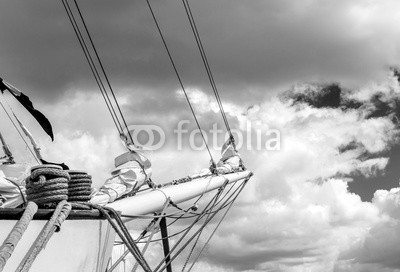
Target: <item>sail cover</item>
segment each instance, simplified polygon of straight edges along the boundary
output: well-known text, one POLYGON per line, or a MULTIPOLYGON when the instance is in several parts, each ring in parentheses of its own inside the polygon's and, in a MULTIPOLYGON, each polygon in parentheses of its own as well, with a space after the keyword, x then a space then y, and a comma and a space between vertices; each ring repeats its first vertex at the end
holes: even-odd
POLYGON ((24 181, 27 176, 29 172, 29 166, 24 164, 8 164, 6 165, 0 165, 0 208, 13 208, 17 207, 22 204, 24 201, 21 193, 25 193, 25 183, 24 181))
POLYGON ((145 156, 139 153, 130 151, 115 158, 115 167, 111 172, 111 177, 106 180, 105 184, 101 186, 100 190, 93 195, 90 203, 103 205, 114 201, 119 198, 128 194, 137 192, 140 188, 152 175, 151 163, 145 156))
POLYGON ((54 137, 52 127, 50 122, 49 121, 41 112, 34 108, 34 107, 28 96, 27 96, 8 83, 4 82, 2 78, 0 78, 0 90, 3 94, 5 90, 7 90, 27 109, 38 122, 47 134, 51 137, 52 141, 54 141, 54 137))

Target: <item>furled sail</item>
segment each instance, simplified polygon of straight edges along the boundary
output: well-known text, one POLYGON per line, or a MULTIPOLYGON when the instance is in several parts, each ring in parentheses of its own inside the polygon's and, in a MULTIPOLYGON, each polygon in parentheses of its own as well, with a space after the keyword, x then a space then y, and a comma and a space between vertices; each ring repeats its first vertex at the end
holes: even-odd
POLYGON ((28 96, 27 96, 18 90, 13 86, 10 84, 6 82, 1 78, 0 79, 0 90, 3 94, 5 90, 7 90, 27 109, 38 122, 47 134, 51 137, 52 141, 54 141, 54 137, 52 127, 50 122, 49 121, 41 112, 34 108, 34 107, 28 96))
POLYGON ((30 141, 36 156, 40 163, 44 164, 48 164, 57 165, 61 167, 62 167, 63 170, 69 170, 69 167, 64 163, 57 163, 51 162, 44 160, 40 152, 41 149, 40 148, 33 136, 32 134, 19 119, 13 112, 14 117, 18 123, 24 133, 29 139, 30 141))
POLYGON ((4 154, 5 156, 0 158, 0 161, 4 159, 5 159, 5 163, 9 164, 13 164, 14 163, 14 159, 12 154, 1 133, 0 134, 0 139, 3 149, 4 154))

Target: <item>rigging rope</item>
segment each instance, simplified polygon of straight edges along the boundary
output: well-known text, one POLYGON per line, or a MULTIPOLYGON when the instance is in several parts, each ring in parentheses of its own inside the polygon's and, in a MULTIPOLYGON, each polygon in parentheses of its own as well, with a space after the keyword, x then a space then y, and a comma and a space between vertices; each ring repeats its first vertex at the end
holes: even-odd
POLYGON ((116 106, 119 113, 120 117, 118 115, 111 100, 107 90, 100 74, 99 70, 96 65, 90 50, 84 38, 79 25, 71 8, 67 0, 62 0, 63 5, 65 9, 69 19, 83 51, 86 59, 95 78, 97 84, 104 99, 111 116, 120 136, 124 136, 124 125, 132 144, 135 144, 132 137, 131 133, 129 131, 126 121, 112 87, 104 67, 87 26, 82 14, 82 13, 76 0, 73 1, 77 10, 82 24, 83 24, 86 35, 90 42, 91 48, 94 53, 101 70, 102 74, 106 81, 109 90, 113 98, 114 103, 116 106), (120 119, 121 116, 122 122, 120 119))
POLYGON ((61 225, 68 216, 71 210, 71 204, 64 200, 59 202, 52 216, 43 228, 39 235, 21 262, 19 266, 16 271, 19 272, 27 272, 31 267, 34 261, 42 249, 44 249, 47 243, 55 232, 59 232, 61 225))
POLYGON ((227 209, 223 215, 207 240, 194 260, 188 271, 189 272, 191 271, 197 261, 200 257, 208 243, 209 243, 211 239, 214 235, 229 211, 233 205, 235 201, 243 189, 249 179, 249 178, 245 180, 241 186, 239 191, 229 205, 227 209))
POLYGON ((93 204, 88 203, 89 206, 99 210, 106 218, 109 222, 113 228, 127 247, 138 263, 140 264, 144 271, 148 272, 152 271, 130 234, 128 230, 122 221, 118 213, 113 209, 109 207, 103 207, 99 205, 93 204), (117 223, 114 222, 111 217, 110 214, 113 216, 117 223))
MULTIPOLYGON (((166 269, 169 263, 171 263, 184 249, 192 240, 194 236, 191 237, 183 246, 179 248, 177 253, 171 258, 171 255, 174 250, 177 249, 178 246, 194 226, 202 217, 203 213, 201 215, 197 217, 194 221, 187 229, 182 236, 175 244, 170 251, 154 270, 160 272, 166 269), (162 265, 165 261, 166 258, 170 258, 170 261, 163 266, 162 265)), ((216 194, 210 201, 203 210, 204 211, 205 211, 209 208, 210 204, 212 208, 212 203, 217 201, 222 191, 220 188, 216 194)), ((221 187, 221 188, 225 188, 225 184, 221 187)), ((193 235, 195 235, 199 232, 197 232, 193 235)))
MULTIPOLYGON (((172 249, 165 256, 154 270, 156 272, 160 272, 167 269, 168 265, 176 259, 189 244, 194 243, 190 250, 189 255, 181 271, 185 271, 191 258, 196 262, 200 256, 200 255, 209 242, 211 238, 216 232, 221 223, 246 184, 251 176, 249 174, 241 184, 236 183, 227 190, 225 190, 229 183, 228 179, 225 184, 221 186, 217 193, 206 205, 189 226, 178 232, 159 239, 152 239, 152 235, 146 235, 147 230, 152 227, 161 216, 168 217, 164 213, 165 205, 163 211, 160 215, 153 216, 152 220, 146 229, 136 240, 136 243, 145 243, 161 241, 174 237, 177 235, 181 234, 179 239, 175 243, 172 249), (217 224, 201 249, 200 254, 195 254, 194 248, 199 241, 199 238, 205 228, 219 212, 220 212, 226 208, 227 209, 217 224), (195 232, 195 233, 188 235, 195 226, 201 222, 203 221, 195 232), (141 242, 139 241, 143 238, 148 240, 147 241, 141 242), (231 191, 236 187, 236 188, 232 193, 231 191), (168 262, 167 258, 171 259, 168 262), (184 245, 179 245, 181 243, 184 245)), ((171 200, 170 200, 168 204, 177 209, 184 215, 195 206, 186 209, 181 208, 171 200)), ((119 262, 126 257, 127 253, 126 251, 118 260, 119 262)), ((189 267, 189 271, 193 268, 193 264, 189 267)), ((115 267, 119 264, 115 264, 111 267, 115 267)), ((171 226, 176 220, 168 225, 171 226)), ((198 202, 201 197, 195 201, 198 202)), ((187 217, 178 217, 182 219, 187 217)))
POLYGON ((90 174, 89 176, 86 172, 73 170, 69 170, 68 172, 70 177, 70 181, 68 183, 68 201, 73 203, 80 202, 86 202, 90 200, 92 180, 92 178, 90 174))
POLYGON ((165 48, 170 61, 179 82, 182 90, 188 103, 189 107, 191 111, 200 133, 204 142, 208 152, 211 159, 212 165, 214 169, 215 164, 214 160, 206 140, 195 113, 194 110, 182 81, 179 73, 176 66, 166 42, 166 41, 160 27, 157 19, 151 5, 149 0, 146 0, 148 6, 152 16, 163 43, 164 47, 165 48))
POLYGON ((117 99, 114 92, 104 68, 104 67, 98 53, 86 24, 76 0, 74 0, 75 5, 78 11, 83 24, 91 44, 94 50, 95 54, 105 78, 112 95, 118 110, 121 116, 126 129, 129 136, 132 142, 132 144, 134 144, 132 136, 130 132, 129 131, 125 118, 120 107, 117 99))
MULTIPOLYGON (((185 269, 194 251, 202 233, 203 229, 203 227, 200 232, 194 236, 197 236, 195 240, 183 266, 181 271, 184 272, 185 269)), ((204 224, 208 220, 211 214, 212 209, 215 207, 219 197, 220 197, 220 194, 218 198, 215 199, 215 200, 212 207, 211 206, 210 213, 207 213, 206 220, 205 218, 204 224)))
POLYGON ((29 202, 21 218, 15 225, 7 237, 4 241, 0 248, 0 271, 3 271, 7 261, 11 256, 18 243, 19 242, 32 219, 38 208, 34 202, 29 202))
MULTIPOLYGON (((157 227, 158 227, 160 221, 166 209, 169 205, 169 198, 168 198, 164 205, 163 209, 158 217, 154 217, 152 221, 150 222, 146 228, 139 236, 134 242, 138 243, 144 238, 148 238, 145 245, 142 250, 141 253, 143 256, 146 251, 149 245, 152 240, 153 235, 158 231, 157 227), (151 232, 149 236, 145 237, 148 232, 151 232)), ((119 264, 128 255, 129 251, 130 250, 126 250, 113 264, 107 271, 108 272, 112 272, 119 264)), ((139 264, 136 262, 133 267, 131 271, 134 272, 137 268, 139 264)))
POLYGON ((40 168, 32 169, 31 174, 26 180, 26 192, 28 201, 33 201, 40 206, 51 206, 58 202, 68 199, 68 183, 70 180, 70 176, 66 171, 59 169, 48 167, 42 167, 40 168))
MULTIPOLYGON (((169 206, 170 202, 170 198, 168 198, 165 203, 163 208, 160 214, 160 217, 156 219, 158 220, 153 219, 153 224, 152 224, 142 233, 138 239, 141 237, 144 237, 149 230, 151 232, 149 237, 148 238, 146 243, 142 250, 142 254, 143 256, 149 246, 153 236, 156 232, 158 227, 160 227, 160 223, 163 218, 165 218, 163 215, 167 207, 169 206)), ((131 272, 135 272, 138 266, 138 263, 136 263, 133 268, 131 272)))
POLYGON ((221 99, 219 95, 217 87, 212 74, 208 59, 203 46, 193 15, 190 8, 188 0, 182 0, 182 1, 184 5, 187 16, 190 23, 191 28, 195 38, 197 46, 200 52, 201 57, 207 73, 210 83, 217 101, 222 116, 226 127, 230 137, 232 140, 234 139, 223 107, 221 99))
MULTIPOLYGON (((202 232, 205 227, 218 213, 220 211, 228 205, 228 211, 243 189, 247 182, 251 176, 248 176, 244 182, 228 197, 220 207, 216 209, 216 212, 211 212, 210 214, 202 225, 185 243, 171 259, 171 263, 174 260, 197 235, 202 232)), ((196 223, 206 214, 202 213, 194 222, 188 229, 187 231, 175 245, 171 251, 172 252, 182 240, 185 236, 190 230, 193 226, 196 223)), ((220 199, 221 194, 224 189, 226 185, 221 187, 219 191, 216 196, 212 199, 204 210, 207 210, 210 203, 212 202, 216 203, 216 200, 220 199)), ((164 260, 162 260, 159 265, 154 271, 160 272, 166 269, 166 265, 160 268, 164 260)), ((212 209, 217 205, 212 205, 210 210, 212 209)), ((200 257, 197 255, 196 260, 200 257)), ((215 232, 217 230, 214 230, 214 234, 215 232)), ((211 239, 209 238, 207 242, 211 239)), ((217 228, 220 225, 218 224, 217 228)), ((225 214, 226 215, 227 211, 225 214)))
POLYGON ((96 82, 103 97, 115 125, 117 129, 119 134, 122 132, 122 127, 117 117, 114 109, 109 98, 96 66, 80 30, 74 15, 67 1, 68 0, 62 0, 63 5, 66 11, 77 38, 84 53, 86 59, 95 78, 96 82))
MULTIPOLYGON (((30 152, 36 161, 40 164, 42 164, 41 163, 35 155, 31 148, 30 147, 20 131, 12 118, 1 101, 0 100, 0 104, 7 116, 13 125, 14 127, 17 131, 20 137, 23 141, 30 152)), ((10 107, 11 111, 12 111, 11 107, 8 105, 10 107)), ((3 93, 3 97, 4 99, 4 95, 3 93)), ((5 101, 7 102, 6 99, 5 101)), ((13 112, 12 113, 15 115, 13 112)))

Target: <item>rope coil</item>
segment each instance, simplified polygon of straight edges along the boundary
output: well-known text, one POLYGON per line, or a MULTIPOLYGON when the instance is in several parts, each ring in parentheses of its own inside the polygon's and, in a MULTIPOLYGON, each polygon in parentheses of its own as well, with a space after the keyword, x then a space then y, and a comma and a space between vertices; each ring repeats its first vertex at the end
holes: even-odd
POLYGON ((68 183, 70 178, 67 172, 56 167, 49 165, 44 165, 39 167, 35 167, 31 169, 31 174, 26 180, 26 186, 27 200, 35 202, 40 207, 51 207, 63 200, 68 200, 68 183))
POLYGON ((68 172, 70 176, 70 180, 68 184, 68 201, 73 203, 76 202, 86 202, 90 200, 92 180, 92 176, 83 171, 70 170, 68 172))

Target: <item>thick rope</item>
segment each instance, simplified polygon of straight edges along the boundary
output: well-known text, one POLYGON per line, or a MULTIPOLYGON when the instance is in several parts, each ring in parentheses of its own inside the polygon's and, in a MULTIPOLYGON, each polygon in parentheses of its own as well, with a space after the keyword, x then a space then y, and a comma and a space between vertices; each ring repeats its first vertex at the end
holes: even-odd
MULTIPOLYGON (((158 231, 157 228, 164 212, 169 205, 169 199, 167 199, 162 210, 160 214, 157 218, 153 218, 149 224, 146 228, 139 236, 135 241, 137 243, 144 238, 148 232, 152 232, 151 233, 148 237, 146 243, 141 252, 143 256, 147 249, 149 245, 154 234, 158 231)), ((129 254, 129 250, 126 250, 113 264, 110 268, 109 270, 110 272, 114 270, 120 263, 120 262, 124 260, 127 255, 129 254)), ((137 268, 140 264, 136 262, 131 271, 131 272, 135 272, 137 268)))
POLYGON ((55 206, 59 202, 68 199, 68 183, 70 179, 69 175, 66 171, 59 169, 48 167, 40 167, 42 168, 33 169, 30 176, 26 180, 27 196, 27 200, 34 202, 40 206, 49 207, 55 206))
MULTIPOLYGON (((162 218, 161 215, 154 223, 151 227, 150 230, 151 232, 149 237, 145 245, 142 250, 141 254, 144 255, 144 254, 147 250, 149 245, 150 245, 153 235, 158 231, 157 227, 159 227, 160 222, 162 218)), ((139 264, 137 263, 135 263, 134 268, 133 266, 132 272, 135 272, 139 264)), ((165 205, 167 206, 164 206, 162 213, 164 212, 166 207, 168 207, 168 204, 165 205)), ((140 236, 144 237, 145 233, 141 233, 143 234, 140 236)))
POLYGON ((104 215, 123 242, 127 247, 136 260, 141 266, 145 272, 150 272, 152 271, 130 234, 119 215, 116 211, 111 208, 107 207, 103 207, 99 205, 87 203, 89 204, 86 204, 100 211, 104 215), (115 218, 116 222, 114 222, 110 214, 115 218))
MULTIPOLYGON (((72 203, 79 202, 86 202, 90 200, 92 180, 92 177, 85 172, 70 170, 68 172, 70 176, 70 180, 68 184, 68 201, 72 203)), ((74 206, 77 207, 79 206, 74 206)))
POLYGON ((16 272, 27 272, 40 252, 46 245, 49 240, 54 233, 60 230, 61 225, 68 216, 71 210, 71 205, 64 200, 59 203, 54 211, 53 215, 43 228, 41 232, 27 253, 17 269, 16 272))
POLYGON ((14 250, 28 226, 33 217, 37 210, 37 205, 33 202, 29 202, 21 218, 15 225, 3 243, 0 248, 0 272, 3 271, 5 265, 7 261, 11 256, 14 250))

